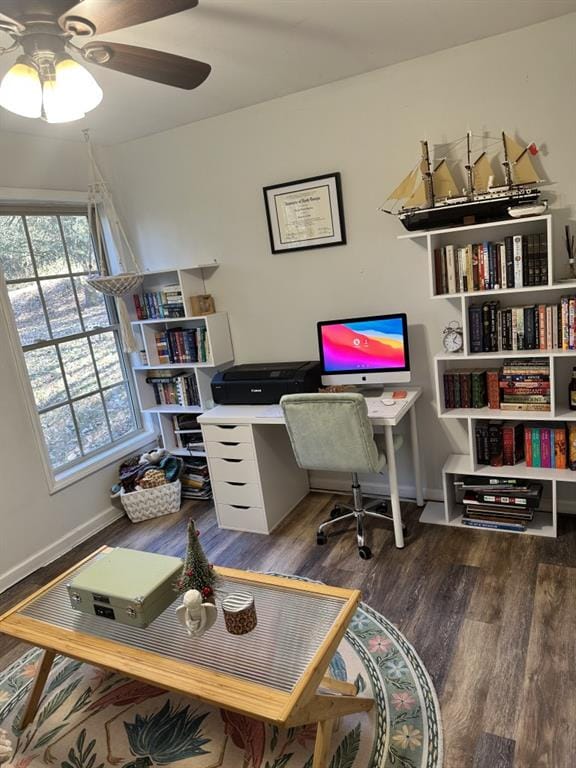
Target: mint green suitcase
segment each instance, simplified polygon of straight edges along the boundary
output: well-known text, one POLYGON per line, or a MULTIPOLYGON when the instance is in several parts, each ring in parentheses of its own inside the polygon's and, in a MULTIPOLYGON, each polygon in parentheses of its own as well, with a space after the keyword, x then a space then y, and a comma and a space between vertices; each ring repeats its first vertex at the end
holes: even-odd
POLYGON ((88 615, 101 617, 134 627, 145 628, 176 600, 177 595, 173 585, 180 575, 183 564, 181 558, 121 548, 116 548, 96 559, 72 579, 67 585, 70 601, 73 608, 88 615))

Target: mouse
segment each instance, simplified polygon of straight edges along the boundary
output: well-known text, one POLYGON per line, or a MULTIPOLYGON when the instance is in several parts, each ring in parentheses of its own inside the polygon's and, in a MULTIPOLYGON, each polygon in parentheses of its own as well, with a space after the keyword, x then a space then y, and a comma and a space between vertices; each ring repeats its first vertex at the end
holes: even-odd
POLYGON ((388 405, 389 406, 394 405, 396 401, 394 399, 386 397, 385 397, 381 399, 381 401, 384 405, 388 405))

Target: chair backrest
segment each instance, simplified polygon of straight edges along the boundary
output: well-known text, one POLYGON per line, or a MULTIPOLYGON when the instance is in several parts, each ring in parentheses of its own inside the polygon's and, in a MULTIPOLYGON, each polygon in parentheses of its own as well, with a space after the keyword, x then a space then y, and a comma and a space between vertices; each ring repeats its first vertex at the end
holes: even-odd
POLYGON ((283 396, 280 402, 284 415, 289 436, 298 465, 305 469, 364 473, 379 472, 386 461, 374 441, 372 426, 368 418, 366 402, 362 395, 355 393, 309 393, 283 396))

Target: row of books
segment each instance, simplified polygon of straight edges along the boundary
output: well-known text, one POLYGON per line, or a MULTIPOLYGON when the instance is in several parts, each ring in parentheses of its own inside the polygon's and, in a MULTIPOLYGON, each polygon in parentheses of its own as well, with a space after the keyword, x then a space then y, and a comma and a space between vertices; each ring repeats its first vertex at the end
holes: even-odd
POLYGON ((139 320, 172 318, 185 316, 185 308, 181 289, 179 284, 163 286, 162 290, 144 292, 141 294, 134 294, 133 299, 136 315, 139 320))
POLYGON ((434 249, 435 290, 436 294, 450 294, 477 291, 547 285, 548 279, 547 233, 507 236, 503 241, 478 243, 461 246, 448 245, 434 249))
POLYGON ((205 451, 205 446, 203 441, 201 428, 197 421, 197 414, 174 414, 172 417, 173 431, 177 448, 203 452, 205 451))
POLYGON ((505 360, 503 367, 488 369, 457 369, 445 371, 443 375, 444 393, 444 404, 446 409, 461 408, 488 408, 510 411, 549 411, 551 407, 550 366, 547 359, 531 359, 505 360))
POLYGON ((539 509, 543 488, 541 483, 530 482, 512 478, 508 481, 500 478, 489 478, 465 477, 454 482, 457 490, 463 493, 462 501, 464 508, 462 524, 471 527, 515 531, 520 532, 526 530, 528 524, 533 520, 534 514, 539 509))
POLYGON ((498 301, 485 302, 481 305, 471 305, 469 309, 470 349, 471 353, 538 349, 543 351, 559 349, 568 350, 576 349, 576 295, 561 296, 559 304, 546 305, 542 304, 517 307, 501 308, 498 301))
POLYGON ((477 423, 475 427, 475 435, 477 463, 486 466, 512 466, 525 460, 527 467, 576 470, 576 423, 523 423, 490 421, 477 423))
POLYGON ((163 372, 152 372, 146 378, 146 382, 150 384, 153 388, 156 405, 200 406, 200 399, 195 375, 192 372, 187 374, 177 373, 170 375, 163 372))
POLYGON ((199 362, 207 362, 209 354, 207 329, 203 326, 191 328, 173 328, 155 333, 155 341, 159 364, 183 364, 199 362))
POLYGON ((182 486, 182 497, 185 499, 208 499, 212 496, 209 472, 206 460, 200 457, 190 457, 186 456, 184 459, 184 466, 180 478, 182 486))

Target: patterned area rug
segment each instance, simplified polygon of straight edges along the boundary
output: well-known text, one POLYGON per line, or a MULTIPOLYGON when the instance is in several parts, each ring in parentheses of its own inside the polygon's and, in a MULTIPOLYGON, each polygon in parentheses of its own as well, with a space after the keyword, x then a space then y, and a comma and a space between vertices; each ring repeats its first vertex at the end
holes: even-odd
MULTIPOLYGON (((62 768, 105 768, 112 765, 133 768, 176 765, 180 768, 311 768, 315 726, 283 730, 232 713, 226 712, 121 676, 61 657, 55 662, 34 722, 21 732, 17 724, 40 657, 40 650, 31 650, 0 675, 0 727, 6 730, 14 746, 13 768, 35 768, 52 764, 62 768)), ((331 664, 330 673, 339 680, 354 681, 362 692, 375 698, 376 705, 371 712, 343 718, 333 733, 330 768, 442 768, 442 744, 439 705, 430 677, 413 648, 386 619, 362 603, 331 664)))

